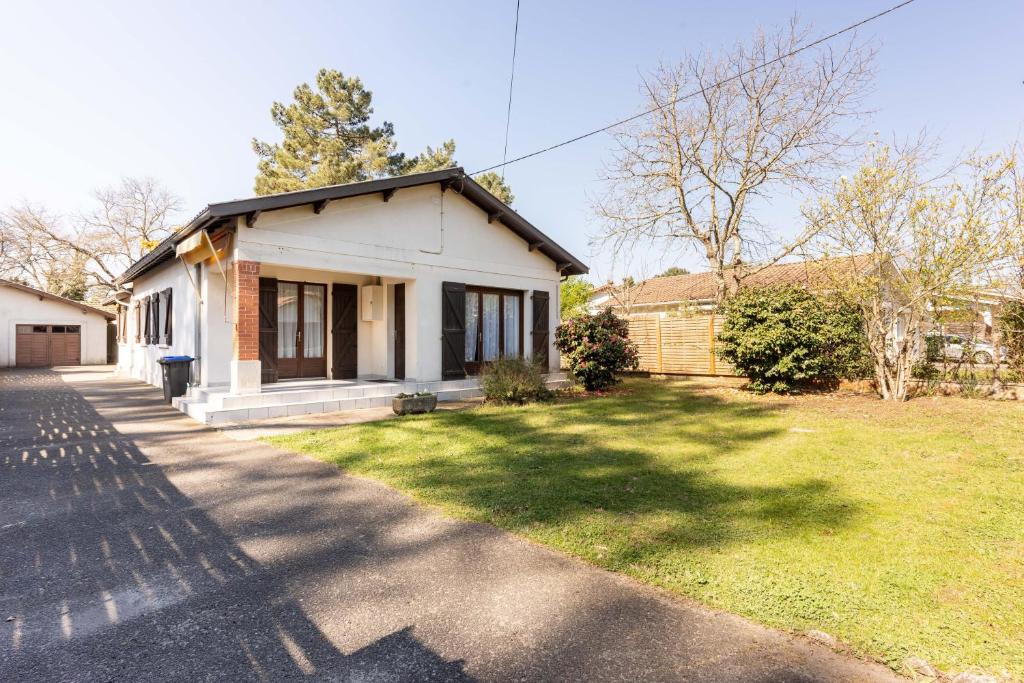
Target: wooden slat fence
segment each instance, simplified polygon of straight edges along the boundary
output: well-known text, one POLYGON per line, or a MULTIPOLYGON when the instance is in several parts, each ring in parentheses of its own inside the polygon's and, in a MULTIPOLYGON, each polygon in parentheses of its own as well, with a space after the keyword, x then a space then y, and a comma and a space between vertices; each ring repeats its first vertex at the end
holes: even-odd
POLYGON ((722 329, 724 317, 716 315, 699 315, 662 318, 656 315, 631 317, 629 321, 630 338, 637 344, 640 355, 640 369, 652 372, 672 374, 713 375, 735 376, 734 367, 715 356, 715 335, 722 329))

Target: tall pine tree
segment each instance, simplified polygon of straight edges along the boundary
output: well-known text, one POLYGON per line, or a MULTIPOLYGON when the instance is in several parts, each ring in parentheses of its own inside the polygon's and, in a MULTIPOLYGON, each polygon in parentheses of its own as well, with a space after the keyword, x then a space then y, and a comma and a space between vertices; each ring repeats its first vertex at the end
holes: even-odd
MULTIPOLYGON (((369 122, 373 113, 372 92, 366 89, 358 77, 347 77, 337 70, 321 69, 316 76, 316 89, 304 82, 294 90, 292 104, 273 103, 270 116, 284 135, 281 143, 269 143, 253 138, 252 145, 259 158, 254 192, 261 195, 356 182, 384 177, 431 171, 455 166, 456 141, 449 139, 436 148, 428 146, 422 154, 410 158, 398 151, 393 124, 386 121, 373 128, 369 122)), ((498 174, 490 172, 477 176, 477 181, 506 204, 511 204, 513 196, 508 186, 498 174)))
POLYGON ((275 102, 271 109, 272 119, 284 134, 281 143, 269 143, 253 138, 252 145, 259 158, 255 190, 260 195, 346 183, 454 166, 455 142, 449 139, 436 149, 427 148, 424 154, 410 159, 398 151, 393 124, 386 121, 374 128, 369 122, 373 111, 372 92, 366 89, 358 77, 347 77, 337 70, 321 69, 316 76, 316 89, 305 83, 295 89, 291 105, 275 102))
POLYGON ((493 171, 489 171, 476 176, 475 180, 488 191, 507 205, 511 206, 514 196, 509 186, 499 174, 493 171))

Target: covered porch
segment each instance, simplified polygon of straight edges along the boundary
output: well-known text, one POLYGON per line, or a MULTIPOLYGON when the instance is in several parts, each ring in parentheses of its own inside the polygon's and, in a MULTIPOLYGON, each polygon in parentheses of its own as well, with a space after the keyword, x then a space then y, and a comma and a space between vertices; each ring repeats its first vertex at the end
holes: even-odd
POLYGON ((386 380, 396 384, 415 379, 418 371, 416 356, 416 324, 415 291, 416 279, 308 268, 264 262, 236 261, 232 265, 233 330, 231 369, 228 392, 238 395, 291 390, 314 381, 341 382, 345 386, 362 381, 371 383, 386 380))
POLYGON ((261 363, 261 386, 296 380, 322 379, 341 380, 405 380, 407 376, 407 320, 414 312, 408 310, 406 293, 414 286, 414 280, 342 272, 307 269, 261 263, 259 275, 259 359, 261 363))

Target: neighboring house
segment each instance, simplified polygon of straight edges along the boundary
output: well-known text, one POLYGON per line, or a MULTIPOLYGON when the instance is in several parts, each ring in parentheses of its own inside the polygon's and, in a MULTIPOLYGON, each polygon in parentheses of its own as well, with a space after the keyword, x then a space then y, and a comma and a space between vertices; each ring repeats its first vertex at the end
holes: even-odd
POLYGON ((104 364, 108 362, 107 328, 115 316, 107 311, 15 282, 0 279, 0 367, 42 367, 90 364, 104 364))
POLYGON ((933 321, 925 325, 925 331, 929 333, 938 333, 958 336, 965 340, 982 341, 996 344, 1000 343, 998 324, 1002 309, 1008 302, 1024 300, 1024 294, 1014 287, 998 288, 988 287, 978 289, 972 296, 953 298, 932 310, 933 321))
MULTIPOLYGON (((723 322, 715 301, 716 281, 713 272, 660 277, 617 285, 607 284, 594 290, 587 306, 593 313, 608 308, 630 320, 630 335, 639 346, 641 369, 657 372, 685 374, 730 374, 733 370, 716 359, 715 340, 723 322)), ((751 271, 742 281, 741 287, 758 288, 786 285, 800 286, 818 292, 834 290, 846 274, 861 273, 872 267, 870 255, 858 255, 778 264, 764 267, 746 266, 751 271)), ((1005 301, 1020 295, 989 289, 979 289, 974 297, 950 302, 941 308, 940 322, 931 321, 922 325, 922 332, 935 331, 960 335, 967 339, 998 343, 997 325, 999 310, 1005 301)), ((894 330, 893 343, 899 343, 906 333, 904 320, 899 319, 894 330)))
MULTIPOLYGON (((638 345, 640 369, 656 373, 692 375, 734 375, 734 369, 716 356, 716 338, 722 327, 725 318, 716 312, 717 283, 713 272, 658 277, 639 282, 628 282, 617 286, 607 284, 594 290, 587 305, 592 313, 609 307, 617 314, 629 319, 630 338, 638 345)), ((742 281, 742 287, 763 287, 795 285, 818 291, 836 288, 836 278, 867 266, 866 257, 858 257, 777 264, 769 266, 747 266, 750 272, 742 281)))
MULTIPOLYGON (((120 372, 153 384, 160 384, 159 358, 168 354, 193 356, 193 385, 210 391, 195 393, 209 412, 214 404, 259 407, 259 401, 224 399, 286 389, 287 380, 324 378, 334 380, 395 380, 406 384, 459 380, 480 372, 481 364, 502 356, 524 356, 558 369, 553 331, 558 322, 560 279, 587 272, 586 266, 457 168, 439 171, 212 204, 120 276, 120 372)), ((227 418, 245 419, 240 412, 227 418)))
MULTIPOLYGON (((704 272, 653 278, 632 284, 615 286, 607 284, 595 289, 590 298, 589 309, 594 312, 610 307, 618 314, 629 316, 659 314, 663 317, 668 314, 712 313, 717 307, 715 301, 717 285, 713 272, 704 272)), ((742 287, 759 288, 786 285, 802 286, 814 290, 822 290, 834 287, 836 277, 847 271, 854 271, 865 267, 868 261, 866 257, 856 256, 775 264, 763 267, 747 266, 752 272, 742 280, 742 287)))

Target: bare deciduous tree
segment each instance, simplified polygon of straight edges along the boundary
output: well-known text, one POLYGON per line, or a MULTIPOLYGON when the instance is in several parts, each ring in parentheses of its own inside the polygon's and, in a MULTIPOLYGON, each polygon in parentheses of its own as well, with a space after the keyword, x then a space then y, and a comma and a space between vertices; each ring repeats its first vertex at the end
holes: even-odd
POLYGON ((115 289, 114 282, 121 273, 161 241, 172 234, 171 216, 180 209, 180 200, 153 179, 124 178, 119 186, 96 191, 97 206, 94 211, 68 221, 36 206, 26 205, 8 210, 0 217, 3 251, 0 272, 59 294, 61 287, 71 287, 84 269, 86 288, 101 296, 115 289))
POLYGON ((826 47, 787 57, 804 42, 808 33, 794 20, 786 28, 770 33, 759 31, 748 45, 740 45, 720 57, 702 52, 674 65, 662 65, 641 87, 654 113, 616 136, 619 150, 607 173, 608 193, 595 206, 606 227, 598 239, 618 252, 653 243, 668 248, 690 246, 705 258, 717 279, 717 296, 720 301, 746 277, 792 253, 809 238, 804 234, 787 245, 764 229, 754 214, 756 201, 778 191, 799 192, 814 186, 846 156, 842 154, 856 143, 856 120, 863 114, 862 101, 872 77, 873 49, 852 41, 837 51, 826 47), (759 268, 739 266, 760 260, 759 268))
POLYGON ((19 282, 64 296, 69 294, 70 287, 65 286, 63 278, 76 265, 81 265, 81 261, 73 258, 74 252, 61 244, 56 244, 47 236, 57 229, 61 219, 42 207, 26 203, 0 214, 0 277, 19 282))
POLYGON ((885 145, 871 145, 860 169, 850 178, 840 178, 832 192, 804 209, 805 217, 817 233, 816 247, 827 255, 856 255, 870 264, 851 275, 849 268, 837 274, 837 286, 861 311, 879 393, 885 399, 901 401, 906 398, 912 363, 922 355, 920 330, 923 322, 947 301, 970 301, 981 288, 1003 282, 1024 253, 1024 236, 1020 220, 1020 195, 1015 188, 1016 150, 987 156, 974 155, 937 178, 924 179, 925 156, 920 144, 895 152, 885 145))

